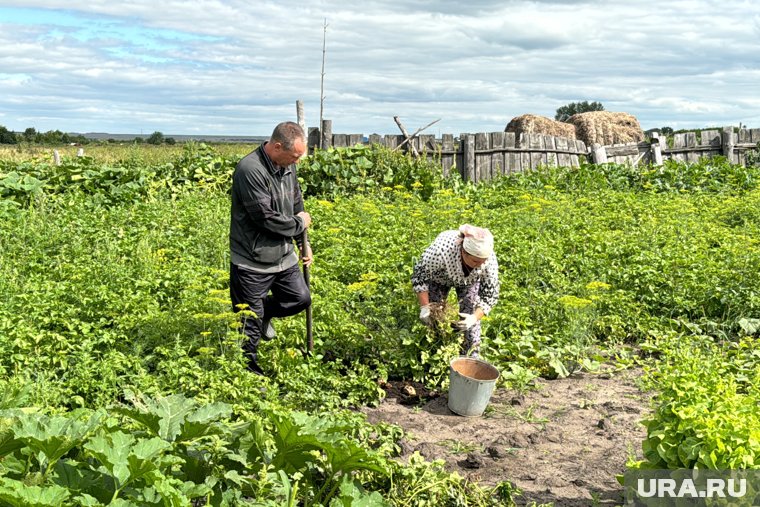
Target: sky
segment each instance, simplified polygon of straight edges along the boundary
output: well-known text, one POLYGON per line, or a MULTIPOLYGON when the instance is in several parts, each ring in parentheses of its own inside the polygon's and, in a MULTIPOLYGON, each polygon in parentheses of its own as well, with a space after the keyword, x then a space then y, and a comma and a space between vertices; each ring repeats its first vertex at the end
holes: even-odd
POLYGON ((323 118, 332 120, 333 133, 398 134, 393 118, 398 115, 409 133, 439 119, 425 134, 502 131, 512 118, 527 113, 553 118, 557 109, 573 101, 599 101, 607 110, 634 114, 643 130, 666 126, 678 129, 739 125, 760 128, 760 2, 727 0, 595 1, 429 0, 297 1, 155 0, 90 1, 48 0, 17 2, 0 0, 0 125, 17 132, 26 129, 132 134, 266 136, 279 121, 296 120, 296 100, 303 100, 307 127, 319 125, 321 86, 323 76, 323 118))

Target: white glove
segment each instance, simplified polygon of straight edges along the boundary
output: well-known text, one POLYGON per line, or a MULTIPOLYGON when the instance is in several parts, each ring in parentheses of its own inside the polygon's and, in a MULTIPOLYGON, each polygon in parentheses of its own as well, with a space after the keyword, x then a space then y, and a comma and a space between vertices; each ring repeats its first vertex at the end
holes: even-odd
POLYGON ((463 320, 452 324, 453 327, 458 330, 463 332, 468 330, 474 326, 478 321, 477 317, 473 314, 463 313, 460 312, 459 315, 463 320))
POLYGON ((426 325, 427 326, 431 324, 431 313, 429 305, 423 305, 422 307, 421 305, 419 317, 422 323, 426 325))

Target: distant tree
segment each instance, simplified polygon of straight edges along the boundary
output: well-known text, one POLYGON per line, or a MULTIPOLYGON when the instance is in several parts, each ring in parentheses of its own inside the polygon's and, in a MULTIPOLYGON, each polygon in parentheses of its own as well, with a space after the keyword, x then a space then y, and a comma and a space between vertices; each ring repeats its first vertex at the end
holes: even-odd
POLYGON ((555 116, 555 120, 566 122, 569 117, 575 114, 592 111, 604 111, 604 106, 599 102, 593 101, 595 102, 582 101, 584 102, 572 102, 557 109, 555 116))
POLYGON ((0 144, 17 144, 17 140, 16 136, 14 132, 9 130, 5 126, 0 126, 0 144))
POLYGON ((156 145, 160 145, 164 143, 164 136, 161 132, 157 131, 153 132, 148 138, 146 142, 149 144, 156 145))
POLYGON ((39 133, 36 137, 38 143, 39 142, 48 145, 57 145, 70 143, 68 134, 63 133, 59 130, 51 130, 43 133, 39 133))
POLYGON ((136 144, 141 144, 145 142, 143 138, 139 137, 135 137, 133 141, 135 145, 136 144))
POLYGON ((24 130, 23 136, 24 140, 29 143, 32 143, 37 141, 37 137, 38 133, 34 127, 30 127, 24 130))
POLYGON ((669 127, 670 126, 665 126, 660 129, 660 132, 664 135, 672 135, 674 132, 673 128, 669 127))
POLYGON ((176 144, 176 140, 172 137, 167 137, 165 140, 166 144, 169 145, 174 145, 176 144))

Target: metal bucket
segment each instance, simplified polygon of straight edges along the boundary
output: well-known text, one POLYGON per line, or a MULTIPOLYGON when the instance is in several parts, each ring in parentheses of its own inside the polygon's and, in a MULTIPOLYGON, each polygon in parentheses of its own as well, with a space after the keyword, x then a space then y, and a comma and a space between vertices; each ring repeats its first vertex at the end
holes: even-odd
POLYGON ((464 357, 460 357, 452 360, 450 364, 450 383, 448 399, 448 408, 453 412, 463 416, 474 417, 482 415, 489 401, 500 374, 498 369, 486 362, 479 359, 464 357))

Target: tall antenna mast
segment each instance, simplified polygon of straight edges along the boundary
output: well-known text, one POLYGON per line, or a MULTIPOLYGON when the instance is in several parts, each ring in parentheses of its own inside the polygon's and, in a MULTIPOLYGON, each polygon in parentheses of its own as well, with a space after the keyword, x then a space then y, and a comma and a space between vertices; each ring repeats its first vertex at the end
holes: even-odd
POLYGON ((323 124, 324 94, 324 85, 325 65, 326 43, 326 30, 328 25, 325 17, 323 28, 323 49, 321 73, 320 98, 320 111, 319 118, 320 140, 319 145, 320 149, 323 149, 323 142, 324 137, 323 132, 324 127, 323 124))

